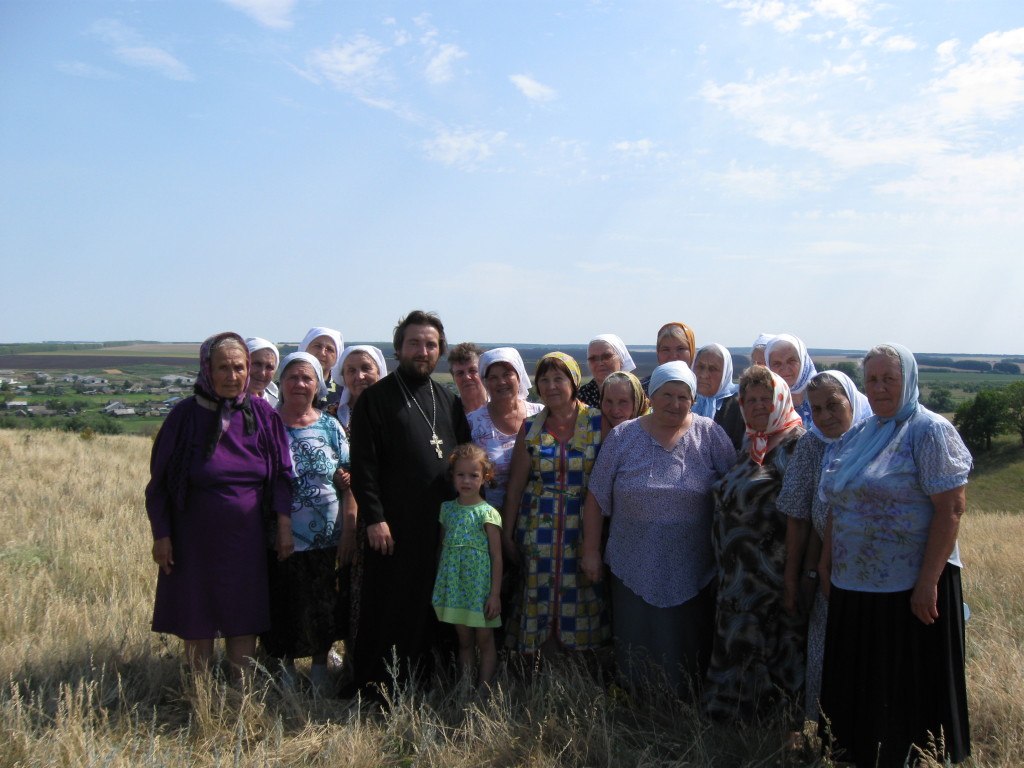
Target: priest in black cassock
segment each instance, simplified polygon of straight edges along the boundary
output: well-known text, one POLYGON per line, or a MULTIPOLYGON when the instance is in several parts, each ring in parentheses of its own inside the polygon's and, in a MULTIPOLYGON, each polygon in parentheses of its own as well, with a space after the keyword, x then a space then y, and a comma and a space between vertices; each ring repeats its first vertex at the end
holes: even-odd
POLYGON ((400 679, 429 672, 439 627, 431 602, 438 557, 440 535, 439 512, 441 503, 457 496, 447 473, 448 457, 458 444, 471 440, 461 401, 429 377, 447 346, 443 326, 437 315, 416 310, 405 317, 395 329, 394 342, 398 368, 365 391, 356 404, 351 421, 351 479, 360 517, 367 525, 368 546, 364 554, 364 569, 355 649, 355 683, 360 687, 389 683, 393 649, 398 658, 400 679))

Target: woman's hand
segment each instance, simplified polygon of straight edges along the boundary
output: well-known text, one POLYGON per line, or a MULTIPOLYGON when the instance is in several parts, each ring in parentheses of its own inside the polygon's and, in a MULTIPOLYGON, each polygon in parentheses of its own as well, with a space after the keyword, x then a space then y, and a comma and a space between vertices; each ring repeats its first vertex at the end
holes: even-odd
POLYGON ((937 585, 918 580, 911 595, 910 605, 912 613, 925 625, 932 625, 939 616, 937 608, 937 585))
POLYGON ((332 479, 335 487, 338 491, 344 491, 350 489, 351 479, 349 472, 339 467, 335 472, 332 479))
POLYGON ((394 542, 387 522, 374 523, 367 526, 367 532, 369 544, 372 549, 383 555, 392 555, 394 552, 394 542))
POLYGON ((337 555, 340 566, 347 566, 352 562, 356 549, 356 538, 354 528, 344 528, 340 536, 337 555))
POLYGON ((603 565, 600 552, 588 548, 584 548, 582 556, 582 570, 587 579, 594 584, 600 583, 603 577, 603 565))
POLYGON ((484 605, 484 616, 489 620, 497 618, 501 612, 501 605, 500 594, 495 594, 491 593, 487 598, 484 605))
POLYGON ((511 533, 507 535, 503 533, 502 538, 502 549, 505 562, 518 566, 521 561, 520 553, 513 539, 511 533))
POLYGON ((152 556, 154 561, 166 575, 170 575, 174 564, 172 546, 170 537, 162 537, 154 541, 152 549, 152 556))
POLYGON ((294 553, 294 541, 291 528, 291 520, 286 516, 279 516, 276 547, 278 560, 283 561, 294 553))

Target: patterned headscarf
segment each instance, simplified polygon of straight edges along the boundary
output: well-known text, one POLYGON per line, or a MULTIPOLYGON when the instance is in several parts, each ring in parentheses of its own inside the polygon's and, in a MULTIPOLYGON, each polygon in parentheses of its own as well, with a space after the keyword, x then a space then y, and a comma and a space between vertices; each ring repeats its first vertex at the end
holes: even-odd
POLYGON ((611 384, 624 381, 628 383, 632 391, 634 407, 630 419, 634 419, 647 413, 650 409, 650 403, 646 394, 644 393, 642 383, 632 372, 620 371, 613 372, 607 376, 601 386, 601 399, 603 400, 605 389, 611 384))
POLYGON ((636 366, 629 352, 621 338, 614 334, 599 334, 591 339, 589 343, 600 342, 604 342, 610 345, 621 361, 621 370, 629 372, 635 370, 636 366))
POLYGON ((666 335, 666 331, 674 326, 681 328, 690 348, 691 360, 695 361, 697 349, 696 344, 694 331, 687 325, 681 322, 671 322, 662 326, 659 330, 656 340, 656 344, 659 345, 662 338, 666 335))
POLYGON ((889 347, 899 354, 903 378, 902 390, 897 412, 893 417, 883 419, 876 415, 871 416, 867 424, 846 443, 839 447, 839 465, 834 474, 833 491, 842 491, 850 480, 860 475, 865 466, 887 446, 894 437, 900 424, 910 418, 919 409, 918 368, 916 360, 910 350, 900 344, 888 343, 879 346, 889 347))
POLYGON ((579 365, 571 356, 559 351, 554 351, 546 354, 539 359, 535 371, 535 377, 542 361, 549 358, 554 358, 560 361, 566 366, 573 381, 574 386, 578 388, 581 380, 581 373, 579 365))
POLYGON ((717 392, 711 396, 697 394, 693 409, 694 413, 710 418, 714 418, 724 401, 738 391, 738 385, 733 382, 733 363, 731 353, 722 344, 710 343, 700 348, 694 358, 694 367, 700 355, 706 351, 710 353, 715 353, 721 358, 723 367, 721 380, 717 392))
POLYGON ((374 362, 378 369, 378 380, 388 374, 387 365, 383 352, 378 347, 370 345, 354 345, 345 348, 339 355, 337 362, 330 372, 335 382, 341 383, 343 387, 338 403, 339 410, 344 406, 348 405, 351 397, 351 392, 344 385, 343 369, 345 362, 349 355, 358 352, 368 355, 374 362))
MULTIPOLYGON (((791 428, 802 425, 802 419, 793 406, 791 394, 788 385, 778 374, 768 370, 773 382, 772 405, 768 423, 764 431, 755 431, 747 423, 745 433, 748 440, 748 454, 757 465, 762 465, 765 455, 791 428)), ((759 386, 757 383, 749 386, 759 386)))
POLYGON ((804 343, 801 339, 789 334, 781 334, 776 336, 768 342, 765 351, 765 360, 767 367, 771 367, 770 361, 772 352, 780 344, 785 343, 791 345, 796 351, 798 357, 801 361, 801 370, 795 384, 791 389, 793 393, 800 394, 804 392, 808 383, 816 375, 817 371, 804 343))
MULTIPOLYGON (((296 351, 286 356, 282 362, 279 372, 278 381, 280 385, 289 366, 294 363, 299 362, 309 365, 313 370, 317 378, 318 386, 313 401, 315 403, 322 398, 326 396, 327 390, 320 361, 309 352, 296 351)), ((282 402, 284 401, 282 392, 282 402)))
POLYGON ((479 359, 479 374, 482 379, 486 379, 487 371, 492 364, 499 362, 507 363, 513 367, 519 377, 519 387, 518 398, 522 400, 527 399, 531 382, 520 354, 517 350, 511 347, 499 347, 483 353, 479 359))
POLYGON ((228 427, 234 411, 241 411, 244 419, 245 435, 252 435, 255 431, 255 423, 251 404, 247 392, 249 382, 248 371, 250 363, 248 348, 244 340, 239 334, 232 332, 224 332, 207 338, 203 343, 200 350, 200 372, 194 387, 194 393, 200 401, 216 409, 218 413, 217 426, 211 433, 205 454, 206 458, 210 458, 218 445, 223 433, 228 427), (241 389, 241 393, 233 398, 224 398, 216 394, 212 374, 212 352, 215 345, 227 338, 235 338, 244 352, 247 369, 245 381, 241 389))

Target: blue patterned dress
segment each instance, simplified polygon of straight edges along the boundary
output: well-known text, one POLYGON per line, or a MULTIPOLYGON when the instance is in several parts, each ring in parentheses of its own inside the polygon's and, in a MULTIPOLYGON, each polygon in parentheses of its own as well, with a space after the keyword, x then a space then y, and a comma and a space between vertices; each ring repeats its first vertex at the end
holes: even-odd
POLYGON ((526 441, 531 460, 531 469, 516 525, 516 536, 523 555, 523 581, 520 605, 509 634, 517 639, 517 648, 524 653, 536 652, 550 636, 570 650, 595 649, 610 638, 610 627, 600 585, 591 584, 582 573, 579 547, 582 537, 582 508, 588 479, 600 445, 600 413, 579 402, 574 435, 563 443, 544 429, 547 409, 525 421, 526 441))

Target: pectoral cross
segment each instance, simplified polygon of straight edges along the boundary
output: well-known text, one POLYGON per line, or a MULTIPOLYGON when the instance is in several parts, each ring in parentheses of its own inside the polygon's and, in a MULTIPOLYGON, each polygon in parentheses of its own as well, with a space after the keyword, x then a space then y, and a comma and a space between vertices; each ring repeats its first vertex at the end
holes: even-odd
POLYGON ((443 458, 443 454, 441 448, 443 444, 443 440, 438 437, 436 433, 432 433, 432 438, 429 442, 435 449, 436 454, 439 459, 443 458))

